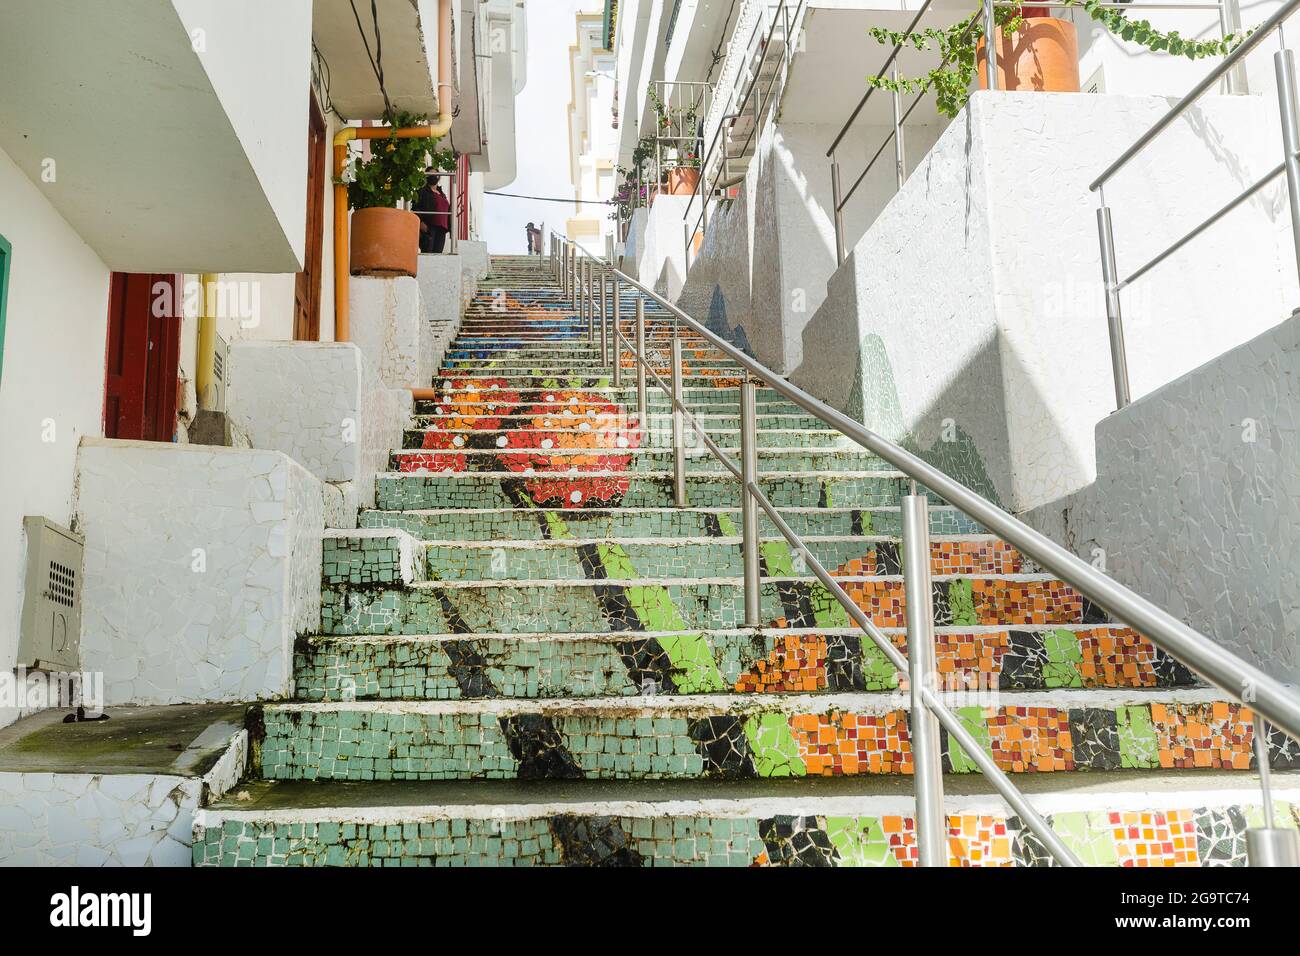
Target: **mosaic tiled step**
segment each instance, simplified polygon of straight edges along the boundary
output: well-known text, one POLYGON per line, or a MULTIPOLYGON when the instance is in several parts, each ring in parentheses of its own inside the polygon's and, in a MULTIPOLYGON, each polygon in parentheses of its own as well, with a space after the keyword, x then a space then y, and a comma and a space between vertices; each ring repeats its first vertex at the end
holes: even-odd
MULTIPOLYGON (((443 430, 477 432, 496 431, 506 428, 530 426, 537 416, 513 413, 505 415, 478 416, 472 415, 443 415, 423 414, 414 416, 412 431, 443 430)), ((846 443, 846 447, 860 447, 843 438, 838 432, 828 429, 813 416, 790 413, 769 413, 755 416, 760 439, 767 431, 790 435, 799 434, 811 434, 846 443)), ((739 419, 735 414, 719 413, 708 413, 695 415, 702 428, 712 436, 739 435, 739 419)), ((649 431, 659 434, 669 434, 673 415, 666 411, 652 411, 645 416, 649 431)), ((738 447, 738 437, 729 443, 738 447)))
MULTIPOLYGON (((476 424, 481 420, 444 416, 436 418, 425 416, 416 424, 424 426, 406 431, 403 440, 404 449, 446 449, 470 447, 495 447, 501 433, 537 434, 537 440, 531 443, 535 448, 552 432, 582 432, 574 425, 548 426, 533 416, 512 416, 491 420, 492 428, 459 428, 454 426, 476 424)), ((828 430, 770 428, 757 433, 759 448, 837 448, 853 452, 861 452, 860 445, 848 444, 838 432, 828 430)), ((639 438, 642 448, 672 448, 671 418, 655 415, 639 438)), ((740 432, 706 427, 707 434, 722 448, 739 449, 740 432)))
MULTIPOLYGON (((406 474, 450 472, 524 472, 528 469, 561 473, 572 467, 581 471, 614 470, 629 473, 665 473, 674 466, 674 453, 669 450, 635 448, 601 441, 615 432, 626 442, 640 442, 640 436, 611 421, 597 422, 591 432, 557 429, 504 432, 486 447, 455 446, 454 441, 443 443, 435 435, 427 449, 395 451, 390 456, 390 470, 406 474)), ((889 466, 874 455, 858 449, 765 448, 758 449, 758 466, 761 473, 826 472, 886 472, 889 466)), ((707 448, 686 450, 687 473, 726 471, 726 465, 707 448)), ((721 448, 733 462, 739 460, 740 448, 721 448)))
MULTIPOLYGON (((224 800, 195 814, 193 857, 195 866, 713 866, 899 867, 919 864, 912 796, 888 792, 883 777, 798 781, 796 792, 771 782, 716 781, 700 784, 587 783, 577 795, 570 784, 545 782, 448 784, 255 783, 243 789, 244 801, 224 800)), ((1057 792, 1055 775, 1021 779, 1034 804, 1065 843, 1087 866, 1246 866, 1246 829, 1266 826, 1258 791, 1236 776, 1187 786, 1179 774, 1090 773, 1087 793, 1057 792)), ((1048 866, 1054 863, 1040 842, 987 788, 968 793, 957 783, 983 784, 976 778, 949 778, 945 801, 950 866, 1048 866)), ((1272 827, 1300 828, 1300 781, 1275 783, 1272 827)))
MULTIPOLYGON (((624 508, 553 511, 507 508, 482 510, 450 509, 397 511, 367 510, 358 514, 360 527, 404 529, 421 540, 491 541, 496 540, 541 540, 553 535, 556 521, 562 520, 571 534, 585 539, 659 537, 678 538, 724 536, 724 528, 739 527, 739 509, 671 508, 644 509, 624 508)), ((782 517, 799 535, 861 535, 874 533, 898 536, 902 529, 899 508, 846 509, 798 507, 783 509, 782 517)), ((932 534, 979 534, 979 527, 952 507, 937 505, 930 508, 930 524, 932 534)), ((765 514, 760 513, 760 530, 765 536, 778 533, 765 514)))
MULTIPOLYGON (((433 379, 433 388, 445 389, 450 381, 455 380, 468 386, 483 381, 501 381, 503 389, 530 386, 564 388, 604 388, 612 383, 612 371, 607 371, 602 367, 588 370, 552 367, 540 362, 536 368, 498 369, 491 368, 440 370, 433 379)), ((734 388, 740 381, 738 370, 710 368, 693 368, 682 378, 683 388, 734 388)), ((631 395, 635 401, 635 376, 624 375, 625 384, 632 386, 631 395)), ((666 403, 668 396, 650 379, 647 388, 654 388, 666 403)), ((667 369, 655 369, 666 382, 667 369)))
MULTIPOLYGON (((353 702, 266 704, 262 715, 265 735, 256 751, 262 777, 271 780, 669 779, 717 778, 730 779, 911 773, 908 715, 901 694, 736 695, 646 696, 634 699, 353 702)), ((1193 690, 1095 691, 1077 700, 1068 692, 1003 692, 995 704, 957 707, 958 718, 1004 771, 1014 773, 1131 769, 1212 769, 1247 771, 1252 766, 1252 714, 1247 708, 1218 701, 1213 691, 1193 690)), ((978 773, 977 765, 945 732, 941 744, 945 772, 978 773)), ((1279 746, 1275 766, 1288 770, 1295 754, 1279 746)))
MULTIPOLYGON (((540 633, 736 628, 744 624, 743 582, 737 578, 609 579, 594 576, 586 580, 565 579, 521 581, 440 581, 399 588, 328 589, 322 592, 321 632, 325 634, 540 633)), ((1104 615, 1066 584, 1034 575, 935 578, 932 586, 935 624, 1012 626, 1105 623, 1104 615)), ((810 577, 764 578, 760 604, 762 620, 778 627, 840 627, 852 624, 845 610, 817 579, 810 577)), ((904 590, 902 576, 843 577, 837 581, 878 626, 901 626, 904 620, 904 590)))
MULTIPOLYGON (((446 700, 494 697, 523 698, 570 698, 636 696, 651 692, 677 694, 718 693, 757 694, 890 690, 907 685, 876 646, 856 628, 770 629, 537 635, 463 634, 359 637, 315 637, 298 642, 293 669, 300 700, 446 700)), ((1126 627, 1071 625, 1014 629, 948 627, 936 631, 936 667, 947 687, 998 689, 1188 687, 1196 682, 1188 671, 1126 627)), ((902 627, 885 631, 900 649, 906 649, 902 627)))
MULTIPOLYGON (((598 345, 587 343, 548 343, 540 342, 524 347, 504 345, 498 341, 492 340, 471 346, 458 342, 450 346, 443 356, 447 359, 505 358, 527 361, 565 362, 571 359, 587 362, 603 362, 598 345)), ((689 361, 704 359, 722 359, 718 352, 710 347, 683 344, 683 357, 689 361)))
MULTIPOLYGON (((629 410, 635 408, 636 390, 634 382, 626 381, 616 389, 604 378, 596 379, 568 376, 558 373, 548 378, 529 378, 522 381, 508 380, 499 376, 473 379, 452 377, 438 383, 439 396, 436 400, 422 399, 416 403, 416 414, 440 414, 431 406, 448 403, 475 404, 499 403, 496 408, 484 410, 503 414, 514 409, 501 406, 522 403, 527 405, 570 404, 574 398, 589 401, 599 399, 629 410), (582 395, 570 394, 579 389, 582 395)), ((739 391, 735 388, 705 384, 684 387, 683 401, 690 408, 714 414, 738 415, 739 391)), ((803 410, 771 390, 761 388, 755 397, 758 415, 804 415, 803 410)), ((671 410, 668 397, 661 389, 647 385, 647 399, 652 411, 667 413, 671 410)))
MULTIPOLYGON (((439 580, 519 580, 599 577, 603 579, 707 577, 740 577, 743 573, 742 539, 738 536, 671 539, 661 538, 585 539, 574 537, 567 525, 557 522, 552 526, 553 540, 467 542, 458 540, 424 543, 424 558, 439 580)), ((872 536, 868 537, 804 537, 809 552, 834 576, 901 575, 901 546, 896 538, 872 536)), ((1024 574, 1038 572, 1037 568, 998 538, 988 537, 940 538, 931 542, 932 570, 935 575, 1024 574)), ((764 574, 776 576, 809 575, 808 562, 790 548, 784 538, 772 537, 762 540, 761 551, 764 574)))
MULTIPOLYGON (((578 474, 536 472, 532 475, 511 472, 423 475, 382 474, 377 477, 377 505, 380 510, 529 507, 576 509, 591 507, 666 507, 675 503, 671 476, 621 471, 586 471, 578 474)), ((759 484, 777 508, 815 503, 827 506, 866 508, 895 504, 900 496, 902 479, 892 472, 835 472, 820 474, 765 474, 759 484)), ((703 507, 739 507, 740 493, 735 477, 728 473, 687 475, 687 493, 691 504, 703 507)))

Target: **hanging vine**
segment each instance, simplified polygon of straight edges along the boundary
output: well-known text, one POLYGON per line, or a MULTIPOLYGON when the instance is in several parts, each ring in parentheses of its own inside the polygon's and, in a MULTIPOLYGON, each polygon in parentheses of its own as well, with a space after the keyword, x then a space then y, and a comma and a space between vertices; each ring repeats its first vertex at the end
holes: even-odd
MULTIPOLYGON (((914 32, 896 31, 875 27, 869 30, 870 36, 886 46, 904 45, 919 50, 936 50, 942 62, 923 76, 894 78, 874 75, 867 77, 868 84, 879 89, 911 94, 934 91, 938 112, 953 118, 966 103, 975 77, 977 48, 984 34, 983 8, 947 28, 928 28, 914 32)), ((1226 55, 1253 30, 1210 40, 1197 40, 1181 36, 1177 31, 1164 32, 1156 29, 1148 20, 1131 18, 1119 10, 1102 6, 1103 0, 1062 0, 1070 6, 1080 8, 1114 35, 1152 50, 1193 59, 1226 55)), ((1028 4, 994 7, 995 25, 1006 36, 1011 36, 1024 27, 1024 6, 1034 6, 1028 4)))

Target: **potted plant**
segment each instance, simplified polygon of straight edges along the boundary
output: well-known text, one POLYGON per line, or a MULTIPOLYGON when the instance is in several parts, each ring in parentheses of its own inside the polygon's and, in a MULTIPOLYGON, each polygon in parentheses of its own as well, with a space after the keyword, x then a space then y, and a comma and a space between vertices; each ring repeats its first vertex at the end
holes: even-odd
MULTIPOLYGON (((1072 22, 1049 16, 1047 8, 1024 5, 995 7, 995 22, 1001 34, 997 56, 999 88, 1007 90, 1058 92, 1079 91, 1077 37, 1072 22)), ((902 44, 920 50, 934 49, 941 55, 941 63, 922 77, 868 76, 868 83, 880 89, 910 93, 935 92, 937 110, 945 115, 954 117, 967 102, 972 82, 978 78, 979 88, 985 88, 983 8, 977 9, 967 17, 946 28, 929 28, 912 33, 873 27, 868 33, 887 47, 902 44)), ((1103 0, 1062 0, 1068 5, 1078 7, 1116 36, 1155 51, 1164 51, 1192 59, 1226 55, 1250 32, 1202 41, 1182 37, 1177 31, 1159 32, 1148 21, 1132 19, 1121 11, 1102 5, 1103 0)))
POLYGON ((675 195, 690 195, 694 193, 698 185, 700 173, 699 167, 700 162, 697 150, 693 146, 682 151, 678 158, 678 164, 669 170, 668 177, 668 193, 675 195))
MULTIPOLYGON (((415 213, 398 207, 401 202, 413 202, 426 182, 426 170, 431 161, 436 168, 454 168, 454 155, 451 150, 436 150, 431 138, 389 138, 372 139, 371 156, 366 161, 357 156, 345 171, 342 180, 346 186, 350 206, 354 211, 351 218, 350 269, 352 275, 391 277, 416 275, 419 246, 419 219, 415 213)), ((393 129, 426 126, 427 118, 400 111, 385 118, 393 129)))

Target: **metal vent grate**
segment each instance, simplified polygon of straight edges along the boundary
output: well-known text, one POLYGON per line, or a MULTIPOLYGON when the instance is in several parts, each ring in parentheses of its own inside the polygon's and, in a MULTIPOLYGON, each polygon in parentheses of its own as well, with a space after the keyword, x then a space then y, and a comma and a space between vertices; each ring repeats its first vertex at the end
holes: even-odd
POLYGON ((80 584, 83 574, 84 538, 44 518, 28 516, 23 522, 27 543, 27 561, 17 666, 57 671, 73 671, 79 668, 79 645, 82 610, 80 584))
POLYGON ((57 561, 51 560, 49 564, 49 574, 46 595, 50 600, 69 608, 76 607, 76 570, 57 561))

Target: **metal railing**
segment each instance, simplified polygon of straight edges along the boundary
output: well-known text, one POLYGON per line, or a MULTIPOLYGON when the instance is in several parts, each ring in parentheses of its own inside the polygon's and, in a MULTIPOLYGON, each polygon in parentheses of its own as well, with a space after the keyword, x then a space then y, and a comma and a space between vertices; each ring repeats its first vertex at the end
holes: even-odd
MULTIPOLYGON (((1300 739, 1300 695, 1122 585, 928 463, 796 387, 722 339, 666 299, 567 238, 551 234, 550 265, 563 294, 587 324, 589 341, 601 343, 601 363, 611 368, 614 387, 622 386, 622 358, 629 351, 635 364, 637 427, 646 429, 648 379, 668 396, 673 415, 674 501, 679 508, 689 505, 686 479, 687 427, 741 484, 745 626, 760 627, 761 572, 758 517, 760 509, 848 615, 910 684, 910 729, 915 780, 917 841, 922 866, 947 865, 939 726, 948 732, 1058 862, 1073 867, 1081 863, 942 699, 935 674, 928 501, 921 488, 953 506, 1086 597, 1254 712, 1254 743, 1267 822, 1273 822, 1265 720, 1289 736, 1300 739), (761 383, 897 469, 912 485, 901 506, 907 652, 905 656, 858 605, 785 520, 759 483, 756 396, 761 383), (740 368, 740 463, 733 461, 712 439, 684 401, 680 332, 688 329, 740 368), (656 373, 646 352, 645 303, 648 298, 673 317, 670 382, 656 373), (621 296, 623 286, 636 292, 633 343, 623 335, 621 296), (612 285, 612 310, 606 299, 612 285)), ((1294 832, 1269 827, 1248 832, 1249 857, 1257 865, 1300 865, 1300 841, 1294 832)))
POLYGON ((740 179, 732 171, 733 162, 745 158, 761 133, 773 96, 785 85, 793 53, 793 33, 797 31, 806 0, 800 0, 793 6, 786 0, 780 0, 770 7, 770 22, 760 17, 743 49, 749 73, 738 76, 726 112, 719 117, 708 147, 700 161, 700 175, 683 215, 685 266, 690 269, 693 238, 707 229, 710 204, 740 179), (751 125, 739 149, 734 151, 730 138, 737 124, 743 121, 751 125), (774 51, 779 49, 781 55, 762 89, 764 73, 774 51), (702 203, 693 227, 689 220, 697 199, 702 203), (778 27, 781 42, 776 45, 778 27))
MULTIPOLYGON (((889 145, 893 143, 896 190, 901 189, 908 176, 906 158, 904 126, 918 106, 929 97, 928 91, 919 92, 907 107, 903 108, 904 94, 898 90, 886 91, 892 100, 892 128, 847 190, 843 190, 838 151, 882 81, 887 77, 896 84, 899 80, 898 61, 902 50, 912 48, 910 43, 899 42, 892 49, 876 77, 876 82, 869 85, 827 151, 832 181, 832 208, 837 264, 844 263, 848 246, 844 225, 844 211, 889 145)), ((1221 36, 1227 37, 1240 32, 1239 0, 1215 0, 1211 2, 1103 2, 1096 5, 1104 9, 1181 11, 1218 10, 1221 36)), ((1022 6, 1013 0, 981 0, 981 16, 972 18, 960 36, 960 47, 977 23, 981 23, 984 36, 995 34, 995 8, 1022 6)), ((1230 56, 1225 59, 1216 79, 1223 79, 1225 92, 1245 92, 1244 73, 1234 67, 1235 62, 1230 56)), ((983 84, 987 90, 999 90, 997 58, 985 56, 983 84)), ((905 36, 913 33, 931 7, 933 0, 925 0, 903 32, 905 36)), ((1051 0, 1031 4, 1026 1, 1025 5, 1053 9, 1078 9, 1080 4, 1051 0)), ((948 65, 949 59, 946 55, 939 61, 939 70, 948 65)))
POLYGON ((1285 44, 1281 25, 1300 5, 1300 0, 1290 0, 1247 37, 1145 133, 1134 142, 1089 185, 1099 196, 1097 215, 1103 280, 1117 409, 1126 407, 1131 400, 1127 353, 1125 346, 1120 292, 1285 173, 1292 233, 1298 270, 1300 274, 1300 110, 1298 106, 1294 56, 1285 44), (1282 161, 1223 206, 1129 274, 1121 279, 1116 258, 1111 211, 1106 203, 1104 189, 1109 181, 1224 77, 1238 71, 1246 57, 1276 31, 1281 48, 1273 55, 1284 153, 1282 161))

